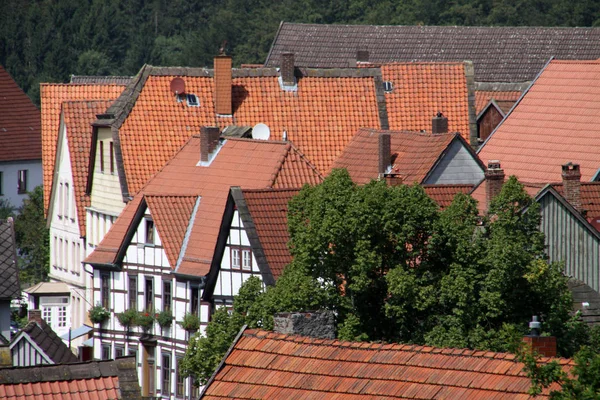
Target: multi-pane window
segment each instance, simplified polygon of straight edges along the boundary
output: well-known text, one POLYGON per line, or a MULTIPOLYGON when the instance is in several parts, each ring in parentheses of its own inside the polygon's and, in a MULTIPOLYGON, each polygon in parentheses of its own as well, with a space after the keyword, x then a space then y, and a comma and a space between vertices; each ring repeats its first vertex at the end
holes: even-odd
POLYGON ((231 267, 234 268, 239 269, 240 265, 240 250, 237 248, 231 248, 231 267))
POLYGON ((58 315, 58 327, 66 327, 67 325, 67 307, 63 306, 61 307, 57 307, 58 315))
POLYGON ((251 270, 251 254, 250 250, 242 250, 242 268, 245 270, 251 270))
POLYGON ((52 309, 49 307, 44 307, 42 311, 42 317, 44 320, 48 325, 52 325, 52 309))
POLYGON ((115 358, 122 357, 124 356, 124 347, 120 346, 115 346, 115 358))
POLYGON ((129 276, 128 284, 129 300, 129 309, 136 310, 137 312, 137 299, 138 295, 137 288, 137 276, 129 276))
POLYGON ((172 282, 170 281, 163 281, 163 310, 171 310, 172 296, 172 282))
POLYGON ((154 298, 153 283, 153 278, 150 277, 145 279, 145 309, 148 310, 152 310, 154 309, 153 304, 154 306, 153 296, 154 298))
POLYGON ((136 346, 130 345, 129 344, 128 355, 130 356, 134 356, 137 363, 137 356, 138 350, 136 346))
POLYGON ((109 344, 102 344, 102 348, 101 346, 102 352, 102 356, 101 354, 102 360, 107 360, 111 359, 111 345, 109 344))
POLYGON ((113 146, 113 142, 110 142, 109 144, 110 158, 110 170, 111 174, 114 174, 115 169, 114 150, 113 146))
POLYGON ((184 359, 181 357, 177 357, 176 360, 177 363, 176 368, 176 396, 181 397, 179 396, 184 396, 184 386, 185 378, 181 373, 179 369, 182 361, 184 359))
POLYGON ((108 310, 110 306, 110 277, 108 273, 102 273, 101 276, 101 305, 108 310))
POLYGON ((99 160, 100 172, 104 173, 104 148, 103 141, 99 141, 99 160))
POLYGON ((154 244, 154 224, 152 220, 148 219, 146 219, 145 232, 145 243, 148 244, 154 244))
POLYGON ((162 361, 161 365, 162 379, 162 396, 170 394, 171 388, 171 355, 167 353, 163 353, 161 361, 162 361))
POLYGON ((28 170, 19 170, 18 173, 18 179, 17 186, 18 192, 19 194, 23 194, 27 192, 27 180, 28 170))

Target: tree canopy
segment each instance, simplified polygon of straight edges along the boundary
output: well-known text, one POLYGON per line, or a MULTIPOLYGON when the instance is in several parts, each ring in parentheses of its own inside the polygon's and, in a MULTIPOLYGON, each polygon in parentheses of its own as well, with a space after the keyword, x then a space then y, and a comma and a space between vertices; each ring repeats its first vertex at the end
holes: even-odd
POLYGON ((363 24, 533 26, 591 26, 598 23, 600 16, 600 0, 582 0, 578 1, 552 0, 527 1, 519 0, 461 0, 450 2, 439 0, 327 0, 281 1, 251 0, 58 0, 4 0, 0 6, 0 61, 34 101, 39 102, 39 82, 65 82, 73 75, 134 75, 144 63, 167 66, 209 66, 223 41, 228 40, 227 51, 234 56, 234 63, 263 63, 280 22, 363 24))
POLYGON ((506 182, 500 194, 492 201, 488 216, 479 217, 475 200, 466 195, 458 194, 450 206, 441 211, 419 185, 388 186, 382 181, 375 181, 363 186, 354 185, 346 170, 335 170, 319 186, 306 187, 289 203, 290 250, 294 258, 275 285, 262 292, 258 279, 249 280, 236 298, 232 316, 219 312, 219 318, 209 324, 207 335, 188 349, 186 359, 209 360, 200 368, 191 366, 188 370, 204 382, 218 363, 215 354, 223 355, 228 347, 211 344, 232 341, 235 335, 232 325, 238 329, 244 324, 265 329, 272 329, 272 316, 275 312, 326 309, 336 312, 339 339, 412 343, 446 347, 483 349, 497 351, 515 351, 533 315, 539 315, 543 322, 543 333, 557 336, 559 355, 570 356, 583 344, 589 343, 590 335, 586 325, 571 314, 572 298, 561 265, 548 263, 544 251, 544 236, 539 230, 540 215, 538 206, 513 176, 506 182))

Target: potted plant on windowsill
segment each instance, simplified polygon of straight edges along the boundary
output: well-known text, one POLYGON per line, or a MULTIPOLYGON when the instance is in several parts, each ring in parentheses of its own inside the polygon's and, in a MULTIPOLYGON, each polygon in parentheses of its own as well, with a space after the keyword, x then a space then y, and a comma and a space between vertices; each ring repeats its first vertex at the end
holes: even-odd
POLYGON ((156 313, 155 318, 158 324, 161 328, 166 328, 171 326, 172 324, 173 316, 171 311, 169 310, 163 310, 157 314, 156 313))
POLYGON ((97 304, 97 305, 91 308, 88 313, 91 322, 101 324, 105 321, 110 317, 110 312, 100 304, 97 304))
POLYGON ((138 313, 135 323, 139 326, 146 332, 151 329, 154 323, 154 313, 151 311, 144 311, 138 313))
POLYGON ((183 318, 183 319, 180 323, 179 321, 180 326, 185 330, 189 332, 193 332, 198 330, 200 326, 200 321, 197 315, 195 314, 190 313, 186 313, 183 318))
POLYGON ((122 313, 119 313, 116 315, 118 320, 120 324, 128 330, 130 329, 128 328, 135 326, 138 313, 135 309, 129 309, 122 313))

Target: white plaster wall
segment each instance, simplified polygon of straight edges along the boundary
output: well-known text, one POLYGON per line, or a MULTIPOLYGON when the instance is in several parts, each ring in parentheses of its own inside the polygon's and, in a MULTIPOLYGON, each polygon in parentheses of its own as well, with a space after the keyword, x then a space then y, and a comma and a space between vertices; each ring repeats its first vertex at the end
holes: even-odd
POLYGON ((31 191, 36 187, 43 184, 42 171, 42 165, 41 160, 32 160, 30 161, 22 161, 0 162, 0 172, 2 172, 2 192, 1 199, 7 199, 11 205, 17 208, 21 206, 24 199, 28 198, 27 193, 19 194, 17 189, 18 175, 18 170, 28 170, 27 181, 27 191, 31 191))
POLYGON ((112 134, 110 128, 99 128, 94 169, 93 184, 91 194, 91 206, 96 209, 103 211, 107 211, 113 214, 120 214, 125 205, 123 201, 119 180, 117 173, 116 160, 115 163, 114 173, 110 173, 110 144, 112 141, 112 134), (100 142, 102 142, 104 147, 104 172, 100 172, 100 142))

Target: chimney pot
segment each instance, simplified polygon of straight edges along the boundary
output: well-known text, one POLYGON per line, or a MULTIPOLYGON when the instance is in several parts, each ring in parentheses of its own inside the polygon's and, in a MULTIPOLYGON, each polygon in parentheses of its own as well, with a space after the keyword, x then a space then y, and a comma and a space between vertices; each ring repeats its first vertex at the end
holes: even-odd
POLYGON ((389 133, 381 133, 379 136, 379 174, 384 174, 387 172, 388 168, 391 164, 391 137, 389 133))
POLYGON ((200 137, 201 141, 200 146, 200 162, 208 162, 211 155, 217 147, 220 137, 219 127, 201 127, 200 137))
POLYGON ((501 167, 500 161, 496 160, 492 160, 488 162, 488 167, 485 173, 486 185, 486 201, 487 205, 486 209, 489 209, 492 199, 500 193, 505 177, 504 171, 501 167))
POLYGON ((282 54, 282 58, 281 69, 280 69, 282 81, 284 86, 293 86, 296 84, 295 73, 294 75, 295 69, 295 57, 294 53, 290 52, 286 52, 282 54))
POLYGON ((435 117, 433 117, 432 122, 432 132, 434 135, 437 134, 441 134, 448 133, 448 120, 439 110, 435 117))
POLYGON ((320 311, 318 312, 306 312, 276 313, 274 316, 274 331, 278 333, 287 334, 307 336, 318 338, 335 339, 336 335, 335 328, 335 320, 332 311, 320 311))
POLYGON ((580 165, 569 162, 569 163, 562 165, 562 171, 563 191, 565 199, 578 211, 581 212, 581 195, 580 191, 581 183, 580 165))
POLYGON ((30 322, 33 321, 39 324, 42 320, 42 314, 40 309, 33 309, 28 311, 28 319, 30 322))
POLYGON ((232 115, 232 60, 230 56, 221 55, 214 58, 214 82, 215 104, 215 110, 217 114, 224 115, 232 115))
POLYGON ((358 50, 356 54, 356 61, 359 62, 365 62, 365 63, 369 62, 369 51, 365 49, 360 49, 362 50, 358 50))

